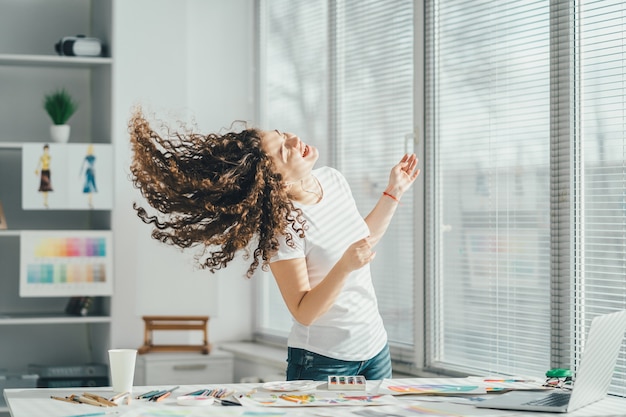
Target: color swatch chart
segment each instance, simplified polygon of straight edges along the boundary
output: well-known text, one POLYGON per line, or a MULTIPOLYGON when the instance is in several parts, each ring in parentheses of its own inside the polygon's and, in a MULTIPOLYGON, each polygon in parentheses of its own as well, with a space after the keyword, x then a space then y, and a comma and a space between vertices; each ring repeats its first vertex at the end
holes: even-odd
POLYGON ((20 296, 48 297, 61 296, 95 296, 112 294, 113 271, 111 242, 112 236, 111 231, 23 231, 20 240, 20 296))
POLYGON ((34 249, 34 255, 37 257, 106 257, 106 239, 103 237, 61 237, 59 238, 43 238, 38 241, 34 249))
POLYGON ((106 268, 104 264, 91 261, 84 263, 75 258, 94 257, 106 257, 106 241, 104 237, 51 237, 49 238, 41 238, 34 247, 34 258, 47 258, 43 263, 29 263, 27 269, 27 283, 60 283, 83 282, 104 282, 106 277, 106 268), (52 258, 57 258, 55 262, 51 262, 52 258))
POLYGON ((106 282, 106 266, 103 264, 65 264, 44 263, 40 264, 29 264, 27 274, 27 283, 48 283, 52 284, 57 283, 99 282, 106 282))

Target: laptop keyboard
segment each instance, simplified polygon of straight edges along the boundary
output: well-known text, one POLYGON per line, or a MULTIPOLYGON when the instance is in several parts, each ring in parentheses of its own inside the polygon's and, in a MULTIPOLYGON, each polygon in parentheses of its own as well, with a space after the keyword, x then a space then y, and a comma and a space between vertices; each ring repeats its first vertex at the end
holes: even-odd
POLYGON ((554 392, 542 398, 535 400, 529 401, 523 405, 544 406, 550 406, 557 407, 565 405, 569 402, 571 395, 569 392, 554 392))

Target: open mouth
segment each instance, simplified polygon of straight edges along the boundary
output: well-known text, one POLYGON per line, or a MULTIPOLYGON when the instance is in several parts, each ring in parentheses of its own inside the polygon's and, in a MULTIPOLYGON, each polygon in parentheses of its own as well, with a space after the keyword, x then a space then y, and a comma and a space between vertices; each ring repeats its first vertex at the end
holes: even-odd
POLYGON ((306 157, 309 154, 310 150, 309 146, 307 145, 306 144, 302 153, 302 157, 306 157))

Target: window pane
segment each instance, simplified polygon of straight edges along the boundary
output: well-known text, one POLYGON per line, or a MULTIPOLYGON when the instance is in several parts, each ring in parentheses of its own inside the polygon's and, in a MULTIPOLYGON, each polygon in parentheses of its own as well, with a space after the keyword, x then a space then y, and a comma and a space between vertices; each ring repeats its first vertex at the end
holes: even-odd
MULTIPOLYGON (((284 131, 293 132, 319 148, 321 158, 327 158, 328 152, 328 64, 328 13, 325 0, 314 0, 303 2, 295 2, 287 0, 274 0, 263 2, 266 19, 262 24, 265 36, 261 49, 265 51, 262 59, 264 66, 261 87, 264 92, 262 96, 263 101, 260 107, 263 114, 264 123, 269 127, 279 127, 284 131)), ((323 159, 319 163, 326 164, 323 159)))
MULTIPOLYGON (((343 23, 337 27, 337 65, 336 88, 337 93, 336 126, 339 153, 338 166, 351 184, 354 197, 364 217, 373 208, 385 189, 390 170, 407 151, 412 151, 412 141, 407 143, 404 136, 413 132, 413 0, 391 1, 368 0, 355 2, 339 2, 336 11, 337 21, 343 23)), ((413 323, 414 311, 414 267, 413 262, 414 240, 412 191, 403 196, 404 203, 399 207, 385 236, 376 249, 376 258, 371 267, 381 313, 391 344, 414 345, 413 323)))
POLYGON ((427 124, 429 155, 428 171, 434 178, 429 196, 432 218, 427 221, 431 267, 429 272, 431 283, 429 321, 432 326, 429 362, 431 366, 477 373, 494 372, 541 375, 550 367, 550 24, 549 1, 465 2, 439 0, 430 2, 427 11, 427 124))
MULTIPOLYGON (((260 108, 265 127, 296 133, 305 141, 317 147, 320 153, 319 166, 326 165, 329 157, 328 132, 328 16, 326 0, 311 0, 304 2, 294 2, 290 0, 261 1, 261 68, 260 87, 262 92, 260 108)), ((257 284, 259 298, 256 331, 263 335, 286 337, 292 323, 290 314, 270 273, 258 274, 259 280, 257 284)))
MULTIPOLYGON (((261 83, 263 121, 265 125, 295 132, 319 148, 321 157, 318 165, 333 165, 342 171, 352 187, 354 196, 364 216, 373 208, 385 188, 390 170, 407 151, 412 151, 412 143, 404 137, 413 131, 413 0, 321 1, 294 2, 289 0, 261 1, 261 83)), ((413 345, 413 247, 413 223, 412 192, 402 198, 408 203, 397 212, 387 235, 377 248, 377 256, 372 268, 380 308, 391 342, 404 347, 413 345)), ((288 314, 271 276, 261 279, 257 330, 263 334, 284 335, 289 327, 288 314)))
MULTIPOLYGON (((621 0, 604 0, 600 1, 583 1, 577 14, 580 30, 580 94, 579 98, 582 132, 582 143, 584 166, 584 211, 583 226, 584 268, 579 271, 581 290, 577 305, 584 319, 585 335, 592 318, 598 315, 626 308, 626 258, 625 254, 626 240, 626 51, 624 43, 626 36, 626 4, 621 0)), ((623 344, 610 392, 626 396, 626 344, 623 344)), ((582 349, 584 343, 578 343, 578 354, 582 349)))

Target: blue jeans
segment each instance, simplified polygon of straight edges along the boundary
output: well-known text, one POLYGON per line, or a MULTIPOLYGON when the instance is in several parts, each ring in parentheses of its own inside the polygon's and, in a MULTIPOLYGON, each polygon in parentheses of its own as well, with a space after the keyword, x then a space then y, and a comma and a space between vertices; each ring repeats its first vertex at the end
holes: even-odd
POLYGON ((305 380, 326 381, 328 376, 335 375, 362 375, 368 380, 379 380, 392 377, 392 371, 390 355, 388 345, 384 345, 386 346, 374 357, 368 360, 360 361, 346 361, 332 358, 321 355, 299 348, 288 348, 288 361, 286 380, 305 380))

